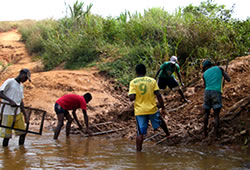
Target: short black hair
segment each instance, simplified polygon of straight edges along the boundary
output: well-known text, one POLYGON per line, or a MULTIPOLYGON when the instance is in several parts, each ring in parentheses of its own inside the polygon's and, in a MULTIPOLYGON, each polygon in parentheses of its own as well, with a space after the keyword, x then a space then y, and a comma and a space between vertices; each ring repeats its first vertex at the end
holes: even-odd
POLYGON ((83 96, 87 103, 88 102, 91 100, 92 100, 92 95, 89 93, 85 93, 83 96))
POLYGON ((136 67, 136 73, 139 75, 145 75, 146 73, 146 68, 144 64, 137 64, 136 67))

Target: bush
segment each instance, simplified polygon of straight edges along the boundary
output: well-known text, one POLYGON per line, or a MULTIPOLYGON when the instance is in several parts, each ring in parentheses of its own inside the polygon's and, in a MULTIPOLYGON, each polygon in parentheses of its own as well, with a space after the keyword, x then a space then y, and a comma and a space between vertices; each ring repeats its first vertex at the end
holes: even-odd
POLYGON ((167 60, 173 55, 178 56, 182 71, 187 76, 192 76, 195 72, 199 72, 199 62, 205 58, 209 58, 217 62, 223 59, 232 59, 238 56, 249 54, 250 39, 249 41, 250 24, 249 19, 242 21, 236 20, 231 18, 232 9, 226 9, 224 5, 218 5, 209 0, 197 6, 190 5, 184 8, 180 8, 172 15, 160 8, 153 8, 145 11, 143 15, 139 13, 132 14, 127 11, 114 18, 110 17, 106 18, 90 14, 92 4, 84 8, 84 2, 76 2, 73 6, 69 6, 70 11, 70 15, 63 18, 57 21, 53 20, 40 21, 21 27, 20 30, 30 52, 41 53, 43 61, 47 70, 52 69, 64 62, 65 68, 75 69, 83 67, 92 62, 99 62, 98 67, 120 82, 126 85, 135 76, 133 71, 137 63, 144 63, 147 67, 147 72, 149 76, 154 76, 162 63, 167 60))

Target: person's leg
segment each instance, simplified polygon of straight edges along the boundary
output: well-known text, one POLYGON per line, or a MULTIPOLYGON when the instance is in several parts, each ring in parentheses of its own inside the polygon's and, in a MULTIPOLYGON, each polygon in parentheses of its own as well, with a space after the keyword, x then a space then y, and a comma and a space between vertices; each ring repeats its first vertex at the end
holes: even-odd
MULTIPOLYGON (((16 120, 14 128, 15 126, 15 128, 25 130, 26 128, 24 118, 23 113, 19 113, 21 114, 16 115, 16 120)), ((26 135, 27 134, 21 131, 16 130, 15 133, 16 135, 20 136, 19 139, 19 145, 24 145, 26 135)))
POLYGON ((179 88, 178 91, 181 96, 181 98, 182 98, 184 102, 189 102, 185 97, 182 90, 179 88))
POLYGON ((167 83, 168 87, 172 90, 174 88, 178 88, 178 91, 180 95, 182 100, 184 100, 184 102, 189 102, 185 97, 181 89, 180 88, 178 83, 176 79, 172 76, 168 79, 167 78, 167 83))
POLYGON ((65 115, 66 119, 67 119, 66 130, 66 136, 69 136, 71 127, 71 124, 73 120, 69 113, 65 115))
POLYGON ((148 120, 147 115, 144 115, 140 116, 136 116, 136 122, 137 132, 136 143, 136 147, 137 151, 141 151, 142 150, 142 146, 144 138, 144 134, 148 133, 147 132, 148 120))
MULTIPOLYGON (((8 146, 9 142, 9 140, 12 136, 12 129, 6 128, 0 128, 0 134, 1 138, 4 138, 2 144, 3 148, 4 147, 8 146)), ((11 126, 13 122, 14 116, 12 115, 2 115, 2 122, 1 120, 2 125, 9 127, 11 127, 11 126)))
POLYGON ((210 114, 210 109, 205 109, 205 113, 204 124, 204 134, 206 138, 208 135, 207 129, 209 116, 210 114))
POLYGON ((9 138, 4 138, 3 141, 2 145, 3 147, 7 147, 9 142, 9 138))
POLYGON ((219 137, 219 116, 221 108, 216 109, 214 110, 215 120, 215 131, 216 137, 219 137))
POLYGON ((159 77, 158 82, 158 86, 159 88, 164 90, 164 88, 165 90, 167 85, 166 82, 167 82, 165 78, 163 78, 159 77))
POLYGON ((141 151, 142 149, 143 139, 144 141, 143 135, 137 135, 136 140, 136 147, 137 151, 141 151))
POLYGON ((64 118, 64 114, 62 113, 58 114, 57 113, 58 122, 57 126, 55 130, 54 139, 57 139, 60 133, 60 131, 63 125, 64 118))
POLYGON ((162 117, 161 116, 159 117, 160 121, 160 126, 163 130, 165 132, 166 136, 170 136, 169 130, 168 129, 166 123, 162 117))
POLYGON ((26 134, 22 134, 24 135, 20 135, 19 140, 19 145, 24 145, 26 134))

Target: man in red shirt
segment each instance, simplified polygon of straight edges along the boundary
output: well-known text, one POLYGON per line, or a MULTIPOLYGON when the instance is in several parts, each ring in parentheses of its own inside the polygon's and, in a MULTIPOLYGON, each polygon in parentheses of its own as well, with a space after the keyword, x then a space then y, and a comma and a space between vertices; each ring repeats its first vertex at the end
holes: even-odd
POLYGON ((64 118, 65 116, 67 120, 66 129, 66 136, 69 136, 71 127, 71 124, 73 120, 68 111, 68 110, 72 110, 72 112, 73 116, 77 123, 80 129, 82 129, 82 127, 78 120, 78 119, 75 112, 76 112, 76 109, 81 108, 83 113, 86 126, 87 130, 87 133, 89 133, 88 128, 88 116, 86 111, 87 105, 87 104, 92 98, 91 94, 90 93, 86 93, 82 96, 74 94, 68 94, 61 97, 56 101, 55 107, 55 111, 57 115, 58 119, 58 123, 56 128, 55 130, 54 139, 57 139, 60 133, 60 131, 63 125, 64 118))

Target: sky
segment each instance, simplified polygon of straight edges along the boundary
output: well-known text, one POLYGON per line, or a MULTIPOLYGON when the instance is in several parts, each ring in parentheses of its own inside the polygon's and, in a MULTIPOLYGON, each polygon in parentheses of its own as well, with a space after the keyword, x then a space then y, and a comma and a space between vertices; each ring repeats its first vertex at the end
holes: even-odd
MULTIPOLYGON (((52 18, 56 19, 63 18, 66 14, 66 4, 71 5, 77 0, 0 0, 0 21, 12 21, 26 19, 33 19, 38 20, 52 18)), ((143 14, 144 10, 154 7, 159 7, 163 8, 170 13, 174 13, 178 7, 184 7, 190 4, 197 6, 200 4, 201 0, 82 0, 87 7, 91 2, 93 6, 90 13, 100 15, 104 17, 110 16, 115 17, 119 15, 126 10, 132 13, 139 12, 143 14)), ((249 8, 250 4, 250 0, 214 0, 219 5, 226 5, 226 9, 231 9, 232 6, 235 5, 234 9, 233 18, 244 20, 250 17, 250 10, 249 8)))

